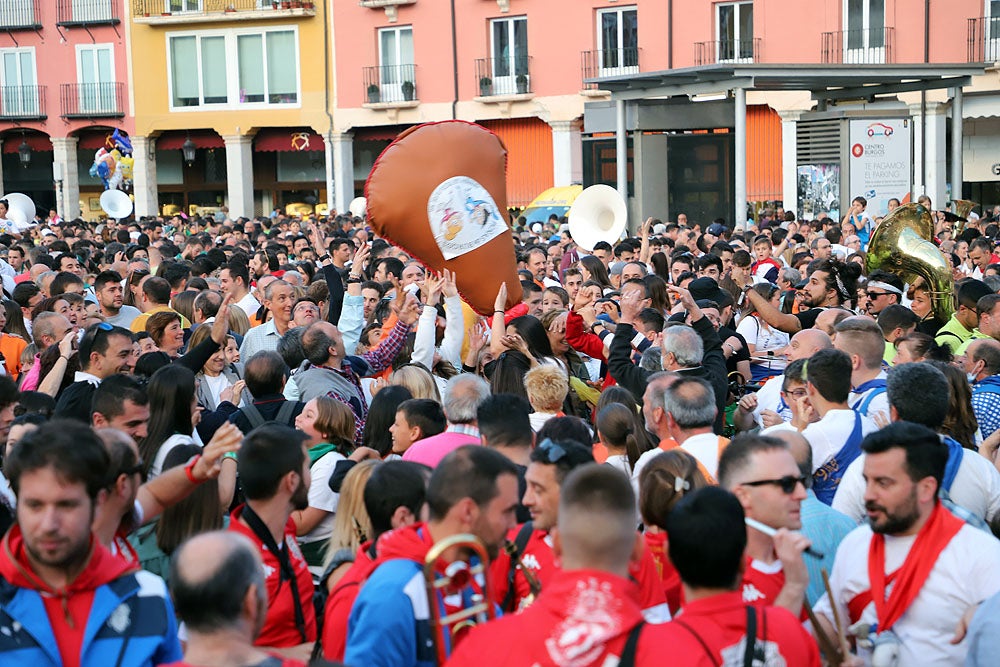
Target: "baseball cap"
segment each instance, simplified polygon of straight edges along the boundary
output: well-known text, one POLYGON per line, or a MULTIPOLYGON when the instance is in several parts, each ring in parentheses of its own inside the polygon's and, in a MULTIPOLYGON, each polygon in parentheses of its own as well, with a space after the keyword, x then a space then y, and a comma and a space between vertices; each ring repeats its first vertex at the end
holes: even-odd
POLYGON ((707 233, 716 236, 720 236, 725 233, 726 227, 719 223, 713 223, 707 228, 707 233))

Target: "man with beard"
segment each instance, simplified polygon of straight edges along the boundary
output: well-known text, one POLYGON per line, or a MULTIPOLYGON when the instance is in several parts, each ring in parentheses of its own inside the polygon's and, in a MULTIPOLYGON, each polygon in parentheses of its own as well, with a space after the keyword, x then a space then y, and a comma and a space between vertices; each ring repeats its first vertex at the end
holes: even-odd
POLYGON ((898 652, 898 665, 963 665, 969 642, 962 643, 968 623, 978 604, 1000 591, 1000 572, 996 567, 1000 553, 1000 543, 990 535, 970 526, 951 514, 937 497, 948 459, 948 449, 934 432, 921 425, 897 421, 864 439, 865 506, 868 524, 853 530, 839 546, 830 582, 832 594, 823 596, 814 608, 829 637, 833 635, 834 603, 840 618, 858 638, 859 655, 872 665, 874 655, 898 652))
POLYGON ((44 424, 21 440, 4 463, 17 499, 17 524, 8 531, 0 548, 0 627, 4 629, 0 643, 0 665, 56 665, 141 667, 173 662, 181 658, 173 609, 162 579, 118 559, 94 538, 91 527, 96 507, 104 501, 111 462, 102 442, 89 427, 71 420, 58 420, 44 424))
POLYGON ((171 593, 177 604, 177 611, 187 630, 184 661, 174 667, 192 667, 202 665, 281 665, 285 667, 303 667, 304 661, 278 660, 252 645, 264 624, 268 598, 263 564, 253 545, 242 537, 227 531, 214 531, 194 536, 178 549, 171 568, 171 593))
POLYGON ((836 259, 824 259, 811 262, 809 266, 812 270, 803 291, 805 295, 804 305, 808 309, 795 314, 785 314, 773 306, 765 297, 751 289, 753 283, 751 275, 741 273, 733 278, 744 294, 737 305, 744 306, 748 301, 763 319, 770 325, 791 334, 815 326, 817 317, 825 309, 840 306, 846 302, 852 302, 856 299, 857 289, 857 282, 861 272, 860 266, 855 263, 844 263, 836 259))
POLYGON ((310 477, 310 462, 305 443, 306 435, 285 425, 265 424, 250 432, 245 438, 239 452, 238 471, 246 502, 235 509, 231 516, 229 529, 247 536, 258 548, 264 563, 268 596, 268 611, 255 645, 268 648, 284 656, 304 661, 308 660, 317 637, 315 611, 312 601, 314 590, 311 574, 295 540, 296 529, 290 514, 307 508, 310 477))
MULTIPOLYGON (((379 538, 377 564, 370 577, 363 584, 350 613, 344 660, 346 664, 374 667, 431 667, 438 663, 432 633, 428 595, 423 573, 426 556, 434 545, 458 534, 472 534, 482 542, 491 560, 497 556, 507 531, 515 525, 518 483, 516 466, 500 453, 480 445, 467 445, 448 454, 434 470, 429 481, 426 498, 429 515, 427 523, 415 523, 386 534, 379 538)), ((469 604, 473 587, 468 587, 459 595, 444 597, 436 593, 433 603, 449 614, 469 604)), ((449 565, 469 558, 469 554, 458 547, 444 550, 438 562, 440 572, 449 565)))
POLYGON ((114 271, 103 271, 97 275, 94 281, 94 289, 100 308, 101 314, 105 317, 105 321, 110 324, 128 329, 131 325, 132 321, 141 314, 139 310, 133 306, 123 305, 123 289, 121 276, 114 271))

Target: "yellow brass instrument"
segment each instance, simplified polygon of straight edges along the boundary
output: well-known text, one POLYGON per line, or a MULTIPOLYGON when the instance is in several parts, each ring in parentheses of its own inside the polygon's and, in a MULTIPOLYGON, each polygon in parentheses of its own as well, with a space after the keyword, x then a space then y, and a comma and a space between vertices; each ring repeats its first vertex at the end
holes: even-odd
POLYGON ((968 200, 957 199, 952 201, 953 205, 953 212, 959 219, 954 231, 953 238, 962 233, 966 222, 968 221, 968 217, 978 203, 968 200))
POLYGON ((532 604, 541 591, 541 584, 536 575, 522 561, 522 555, 519 551, 514 541, 506 540, 504 546, 504 550, 515 564, 516 569, 520 570, 529 586, 530 592, 518 609, 518 610, 526 608, 532 604))
POLYGON ((442 666, 449 657, 449 646, 453 648, 461 631, 496 618, 496 609, 489 569, 489 556, 483 543, 473 534, 457 534, 435 543, 427 553, 423 570, 428 598, 432 639, 435 645, 437 664, 442 666), (438 570, 438 566, 444 555, 454 549, 470 552, 478 558, 478 563, 471 565, 463 560, 455 560, 447 564, 443 576, 438 570), (471 590, 472 605, 451 613, 444 609, 443 598, 461 594, 467 590, 471 590), (483 584, 480 591, 475 586, 477 576, 482 578, 483 584))
POLYGON ((898 275, 906 284, 913 284, 918 277, 923 279, 930 292, 933 312, 940 321, 945 322, 949 320, 954 311, 953 301, 954 283, 950 263, 934 242, 934 222, 927 207, 916 203, 908 203, 898 207, 884 219, 872 233, 867 252, 869 270, 880 269, 898 275))

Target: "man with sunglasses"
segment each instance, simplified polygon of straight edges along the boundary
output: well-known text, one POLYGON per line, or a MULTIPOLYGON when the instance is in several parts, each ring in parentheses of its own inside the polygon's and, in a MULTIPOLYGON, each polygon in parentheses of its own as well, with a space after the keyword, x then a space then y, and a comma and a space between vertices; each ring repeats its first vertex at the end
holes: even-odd
POLYGON ((874 270, 868 276, 868 280, 866 284, 866 291, 868 298, 867 312, 875 319, 883 309, 892 304, 899 304, 901 300, 904 286, 902 280, 894 274, 880 270, 874 270))
POLYGON ((78 348, 81 370, 76 372, 73 383, 60 394, 54 414, 55 418, 70 418, 89 424, 91 420, 91 404, 95 389, 104 379, 118 373, 130 373, 136 361, 132 334, 124 328, 116 327, 105 322, 101 322, 88 328, 81 339, 78 348))
MULTIPOLYGON (((528 487, 523 497, 523 503, 529 510, 532 520, 513 529, 507 536, 520 560, 519 566, 507 551, 502 552, 491 565, 496 601, 506 613, 528 607, 538 594, 538 585, 543 590, 548 582, 559 573, 551 532, 558 522, 562 485, 571 471, 594 461, 590 448, 571 440, 556 442, 546 438, 532 451, 525 479, 528 487), (530 569, 532 574, 530 578, 525 575, 524 568, 530 569)), ((643 552, 642 557, 630 565, 630 575, 640 588, 642 610, 648 622, 664 623, 670 616, 662 586, 654 562, 648 552, 643 552)))
POLYGON ((742 586, 743 602, 757 607, 780 606, 805 619, 802 608, 809 579, 802 553, 810 544, 809 540, 795 531, 801 528, 801 503, 807 497, 806 488, 809 478, 801 473, 787 445, 776 438, 744 434, 736 436, 722 454, 719 464, 719 482, 721 487, 732 492, 742 504, 746 517, 778 531, 773 536, 747 526, 746 566, 742 586))

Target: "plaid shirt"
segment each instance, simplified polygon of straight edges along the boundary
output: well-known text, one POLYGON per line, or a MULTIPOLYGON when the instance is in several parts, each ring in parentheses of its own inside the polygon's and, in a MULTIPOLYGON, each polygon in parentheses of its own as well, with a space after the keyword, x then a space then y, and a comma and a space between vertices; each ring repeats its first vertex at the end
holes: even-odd
MULTIPOLYGON (((334 390, 327 392, 327 396, 336 399, 351 408, 355 418, 356 429, 354 441, 356 446, 360 446, 362 442, 364 429, 368 414, 368 406, 359 376, 351 367, 349 362, 345 362, 341 369, 325 367, 326 369, 339 375, 356 387, 360 400, 356 397, 342 394, 334 390)), ((373 375, 382 371, 389 366, 402 347, 411 327, 398 321, 388 335, 377 348, 366 353, 362 357, 369 365, 373 375)))

